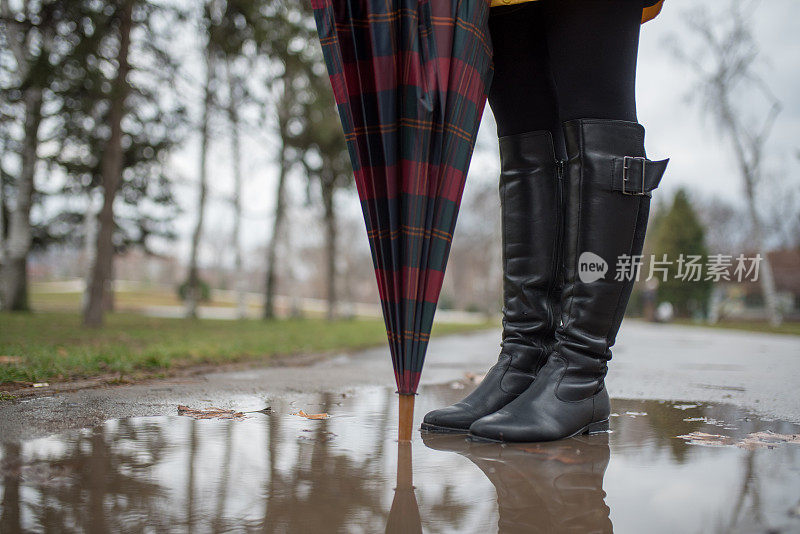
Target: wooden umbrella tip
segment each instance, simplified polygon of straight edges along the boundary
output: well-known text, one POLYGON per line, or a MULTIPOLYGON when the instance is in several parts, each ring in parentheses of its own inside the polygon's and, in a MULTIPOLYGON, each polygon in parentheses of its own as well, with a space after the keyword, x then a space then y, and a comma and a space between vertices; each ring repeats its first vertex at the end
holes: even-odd
POLYGON ((399 416, 398 437, 399 441, 410 441, 413 427, 413 413, 414 409, 415 395, 411 394, 399 394, 399 416))

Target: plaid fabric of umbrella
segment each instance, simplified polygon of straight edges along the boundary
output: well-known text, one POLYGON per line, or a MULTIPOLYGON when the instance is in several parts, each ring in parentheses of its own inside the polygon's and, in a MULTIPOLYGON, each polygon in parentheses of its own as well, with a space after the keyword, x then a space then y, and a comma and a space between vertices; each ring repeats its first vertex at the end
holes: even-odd
POLYGON ((491 43, 488 30, 489 0, 311 0, 320 40, 355 175, 370 244, 399 394, 410 395, 417 389, 447 261, 465 180, 493 71, 491 43))

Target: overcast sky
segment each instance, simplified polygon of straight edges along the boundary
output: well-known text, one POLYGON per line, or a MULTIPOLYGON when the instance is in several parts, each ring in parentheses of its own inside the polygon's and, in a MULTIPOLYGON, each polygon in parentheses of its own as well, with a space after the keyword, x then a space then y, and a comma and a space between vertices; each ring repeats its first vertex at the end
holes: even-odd
MULTIPOLYGON (((637 101, 640 121, 647 127, 648 156, 652 157, 669 156, 671 160, 664 186, 668 190, 681 184, 708 194, 720 195, 735 201, 741 199, 742 192, 727 142, 719 137, 711 121, 701 121, 697 106, 686 102, 685 98, 692 88, 692 73, 687 67, 678 63, 669 51, 667 40, 684 40, 688 37, 682 15, 695 4, 697 0, 666 0, 661 16, 642 26, 637 78, 637 101)), ((797 153, 800 148, 800 79, 800 39, 793 23, 800 5, 794 0, 763 0, 750 3, 756 6, 753 29, 764 63, 759 72, 783 106, 769 141, 766 166, 799 186, 797 153)), ((766 109, 757 99, 750 109, 753 117, 760 117, 766 109)), ((718 10, 728 2, 713 1, 703 4, 718 10)))
MULTIPOLYGON (((657 193, 663 199, 669 198, 678 186, 683 186, 700 195, 721 197, 732 202, 742 202, 742 188, 727 141, 716 133, 711 121, 703 120, 697 106, 685 100, 694 82, 691 70, 677 61, 670 50, 669 40, 684 45, 691 44, 682 16, 689 9, 698 4, 696 0, 667 0, 659 17, 642 26, 638 67, 637 98, 639 119, 646 129, 647 156, 653 159, 671 158, 669 169, 657 193)), ((800 149, 800 71, 800 38, 795 26, 800 6, 796 0, 761 0, 752 19, 754 32, 764 60, 760 73, 783 106, 770 138, 766 159, 773 179, 800 189, 800 163, 797 154, 800 149)), ((244 200, 247 215, 242 236, 248 249, 261 246, 266 242, 274 199, 273 194, 277 170, 271 161, 277 145, 261 132, 258 138, 246 141, 244 167, 247 178, 244 200)), ((224 236, 231 227, 231 215, 220 199, 229 193, 232 183, 227 154, 228 143, 223 137, 215 146, 212 161, 212 193, 216 196, 209 209, 208 236, 224 236)), ((487 104, 481 128, 479 145, 472 162, 467 188, 469 195, 470 184, 480 181, 496 181, 499 164, 494 120, 487 104)), ((185 257, 190 230, 195 218, 196 192, 187 186, 181 186, 177 192, 185 211, 177 223, 182 238, 177 251, 185 257)), ((189 180, 197 176, 197 139, 193 139, 188 146, 174 157, 174 165, 189 180)), ((357 214, 358 207, 353 199, 340 198, 341 210, 357 214)), ((755 100, 747 105, 752 116, 757 117, 766 109, 755 100)), ((704 2, 710 9, 724 9, 725 1, 704 2)), ((301 196, 302 184, 296 179, 293 185, 296 198, 301 196)))

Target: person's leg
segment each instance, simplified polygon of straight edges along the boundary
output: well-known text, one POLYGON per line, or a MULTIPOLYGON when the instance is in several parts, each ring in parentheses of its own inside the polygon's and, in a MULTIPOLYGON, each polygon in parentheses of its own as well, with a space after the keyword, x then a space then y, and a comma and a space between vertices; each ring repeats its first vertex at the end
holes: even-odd
POLYGON ((584 118, 612 119, 636 122, 635 84, 642 0, 536 0, 541 4, 551 71, 553 76, 561 122, 584 118))
POLYGON ((564 195, 563 283, 561 302, 561 321, 555 333, 556 342, 549 358, 527 390, 499 411, 474 422, 469 431, 477 437, 506 441, 546 441, 607 429, 610 404, 604 381, 611 352, 634 282, 631 270, 618 271, 621 262, 641 254, 649 210, 650 192, 657 187, 666 167, 666 161, 655 162, 645 159, 643 127, 635 121, 635 63, 642 3, 625 0, 541 0, 546 13, 548 42, 560 111, 563 117, 567 156, 563 179, 564 195))
POLYGON ((488 102, 496 121, 498 137, 533 131, 547 130, 551 132, 555 145, 557 157, 562 160, 565 156, 563 136, 555 93, 555 88, 548 58, 543 12, 541 2, 535 1, 521 4, 490 8, 489 26, 493 49, 494 73, 488 96, 488 102))
POLYGON ((546 359, 555 340, 554 334, 559 315, 559 298, 558 259, 561 210, 559 176, 551 129, 560 130, 552 88, 546 67, 546 55, 540 7, 533 3, 527 5, 493 8, 489 19, 494 51, 495 72, 489 98, 497 119, 501 166, 499 185, 502 221, 503 301, 503 329, 500 356, 476 390, 459 403, 427 413, 421 426, 425 430, 466 432, 474 421, 503 407, 527 388, 546 359))

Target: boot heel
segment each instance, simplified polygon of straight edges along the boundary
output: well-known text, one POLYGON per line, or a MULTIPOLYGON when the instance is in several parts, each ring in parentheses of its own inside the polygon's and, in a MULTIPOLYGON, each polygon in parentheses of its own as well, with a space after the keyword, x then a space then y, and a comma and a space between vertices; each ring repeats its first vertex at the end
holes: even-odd
POLYGON ((587 426, 586 431, 585 429, 584 434, 589 434, 605 432, 609 430, 609 420, 608 419, 593 423, 587 426))

